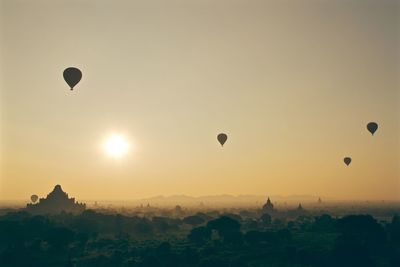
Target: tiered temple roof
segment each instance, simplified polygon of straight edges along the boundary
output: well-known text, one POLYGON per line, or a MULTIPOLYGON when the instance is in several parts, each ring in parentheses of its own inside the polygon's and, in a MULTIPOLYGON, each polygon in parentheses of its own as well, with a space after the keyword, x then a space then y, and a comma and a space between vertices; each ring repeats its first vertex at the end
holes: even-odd
POLYGON ((69 213, 79 213, 86 209, 86 204, 76 202, 74 198, 69 198, 67 193, 63 191, 60 185, 56 185, 53 190, 53 191, 48 194, 46 198, 40 198, 38 204, 27 204, 26 208, 28 212, 36 214, 54 214, 59 213, 63 211, 69 213))

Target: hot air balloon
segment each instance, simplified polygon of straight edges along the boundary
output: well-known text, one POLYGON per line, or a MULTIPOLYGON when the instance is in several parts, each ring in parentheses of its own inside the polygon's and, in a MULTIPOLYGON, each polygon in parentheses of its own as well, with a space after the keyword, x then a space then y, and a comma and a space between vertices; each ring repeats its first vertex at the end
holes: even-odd
POLYGON ((344 162, 347 166, 351 163, 352 159, 349 157, 345 157, 343 160, 344 162))
POLYGON ((31 197, 31 201, 34 203, 38 200, 38 196, 36 195, 32 195, 31 197))
POLYGON ((223 133, 219 133, 221 134, 218 134, 217 139, 221 145, 222 146, 224 145, 227 140, 227 135, 223 133))
POLYGON ((63 73, 63 75, 64 79, 69 86, 70 86, 71 90, 73 90, 74 86, 78 84, 82 77, 82 73, 78 68, 72 67, 68 67, 70 68, 65 69, 63 73))
POLYGON ((378 124, 375 122, 370 122, 367 124, 367 128, 369 132, 373 135, 375 135, 373 134, 377 131, 378 127, 378 124))

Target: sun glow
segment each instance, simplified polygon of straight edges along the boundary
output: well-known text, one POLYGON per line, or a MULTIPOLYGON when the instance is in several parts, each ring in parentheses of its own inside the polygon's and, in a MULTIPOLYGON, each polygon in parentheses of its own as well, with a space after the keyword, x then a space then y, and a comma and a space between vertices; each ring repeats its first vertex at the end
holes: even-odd
POLYGON ((118 134, 112 134, 105 142, 104 147, 105 151, 108 155, 112 157, 117 158, 124 156, 128 151, 129 147, 129 145, 126 139, 122 135, 118 134))

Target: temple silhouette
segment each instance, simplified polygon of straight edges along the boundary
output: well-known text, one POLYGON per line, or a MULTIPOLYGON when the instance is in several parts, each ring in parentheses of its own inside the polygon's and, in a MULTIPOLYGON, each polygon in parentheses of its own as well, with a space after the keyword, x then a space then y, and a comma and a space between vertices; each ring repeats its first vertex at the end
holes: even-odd
POLYGON ((276 210, 269 197, 268 196, 267 202, 263 205, 262 210, 262 212, 268 213, 272 213, 276 212, 276 210))
POLYGON ((34 204, 28 203, 26 209, 29 212, 33 214, 57 214, 62 212, 73 213, 79 213, 85 210, 87 204, 75 202, 75 198, 69 198, 67 193, 63 191, 60 185, 56 185, 53 190, 53 191, 48 194, 46 198, 40 198, 38 203, 34 204))

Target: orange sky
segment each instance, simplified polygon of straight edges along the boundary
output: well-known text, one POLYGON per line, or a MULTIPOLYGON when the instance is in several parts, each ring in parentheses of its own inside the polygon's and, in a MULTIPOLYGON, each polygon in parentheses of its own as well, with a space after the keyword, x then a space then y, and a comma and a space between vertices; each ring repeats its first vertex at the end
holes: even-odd
POLYGON ((27 199, 33 193, 43 196, 57 184, 79 199, 131 199, 159 195, 185 194, 189 195, 236 194, 307 194, 349 199, 400 199, 400 8, 399 1, 350 0, 346 1, 299 0, 285 1, 226 0, 66 1, 22 1, 0 0, 1 97, 0 101, 0 199, 27 199), (113 132, 123 133, 132 146, 127 155, 118 159, 107 157, 101 147, 105 139, 113 132), (72 65, 83 71, 83 79, 71 93, 62 77, 62 71, 72 65), (377 121, 381 127, 373 138, 365 128, 368 121, 377 121), (223 131, 230 137, 222 149, 218 144, 215 135, 223 131), (347 155, 354 159, 348 168, 341 160, 347 155))

